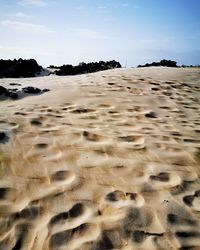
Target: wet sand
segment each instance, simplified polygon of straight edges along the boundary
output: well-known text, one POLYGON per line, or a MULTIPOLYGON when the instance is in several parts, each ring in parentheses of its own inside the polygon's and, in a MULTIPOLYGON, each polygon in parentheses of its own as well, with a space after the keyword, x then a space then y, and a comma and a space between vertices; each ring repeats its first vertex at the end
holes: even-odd
POLYGON ((0 249, 47 250, 81 249, 86 250, 121 249, 125 250, 140 249, 152 250, 157 249, 200 249, 200 100, 200 69, 143 68, 139 69, 120 69, 79 76, 60 77, 54 76, 26 79, 0 79, 0 85, 8 87, 10 83, 18 83, 20 87, 31 86, 49 88, 50 92, 17 100, 6 100, 0 102, 0 132, 4 132, 6 136, 0 142, 0 249))

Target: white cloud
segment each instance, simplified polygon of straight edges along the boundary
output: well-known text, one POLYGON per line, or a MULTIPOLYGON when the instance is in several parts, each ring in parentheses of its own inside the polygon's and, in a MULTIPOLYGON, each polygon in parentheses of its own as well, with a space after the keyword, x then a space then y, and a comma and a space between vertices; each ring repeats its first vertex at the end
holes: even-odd
POLYGON ((71 29, 67 30, 68 33, 73 36, 77 36, 82 38, 95 39, 108 39, 108 37, 104 35, 103 35, 98 32, 94 30, 83 28, 73 28, 75 29, 71 29))
POLYGON ((43 7, 47 5, 47 3, 43 0, 21 0, 17 3, 24 6, 28 6, 28 5, 32 6, 43 7))
POLYGON ((54 31, 43 25, 36 24, 23 22, 18 21, 6 20, 2 20, 1 22, 0 20, 0 25, 4 27, 13 29, 19 31, 35 33, 42 33, 40 34, 49 33, 53 33, 54 31))
POLYGON ((7 51, 17 51, 15 50, 20 48, 15 46, 14 46, 0 45, 0 52, 1 50, 4 51, 6 50, 7 51))
POLYGON ((140 9, 140 6, 138 5, 133 4, 135 5, 131 5, 127 3, 123 3, 119 5, 119 7, 128 8, 128 7, 136 9, 140 9))
POLYGON ((26 19, 30 18, 30 15, 26 14, 22 12, 18 12, 14 14, 15 17, 20 18, 26 19))

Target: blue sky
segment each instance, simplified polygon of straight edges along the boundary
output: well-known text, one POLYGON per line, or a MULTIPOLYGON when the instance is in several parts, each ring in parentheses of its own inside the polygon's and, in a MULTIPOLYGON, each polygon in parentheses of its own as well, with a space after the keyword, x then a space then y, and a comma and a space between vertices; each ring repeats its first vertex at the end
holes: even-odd
POLYGON ((148 62, 157 61, 164 58, 175 60, 180 64, 200 64, 200 0, 0 0, 0 58, 6 59, 11 58, 35 58, 42 66, 69 64, 77 64, 83 61, 87 62, 91 61, 108 60, 114 59, 120 61, 123 66, 134 66, 148 62))

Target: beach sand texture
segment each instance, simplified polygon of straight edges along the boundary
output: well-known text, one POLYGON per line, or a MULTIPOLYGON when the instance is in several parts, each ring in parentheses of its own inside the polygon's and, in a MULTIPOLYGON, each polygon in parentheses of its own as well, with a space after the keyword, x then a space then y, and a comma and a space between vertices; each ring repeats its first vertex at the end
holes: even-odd
POLYGON ((28 97, 18 100, 5 100, 0 102, 0 130, 7 134, 0 144, 0 249, 5 250, 18 249, 29 250, 62 250, 89 249, 93 250, 116 249, 130 250, 135 249, 150 250, 200 249, 200 98, 200 70, 192 68, 160 68, 120 69, 77 76, 52 76, 26 79, 0 79, 0 85, 8 87, 10 83, 18 83, 21 87, 30 86, 49 88, 50 91, 41 95, 28 97))

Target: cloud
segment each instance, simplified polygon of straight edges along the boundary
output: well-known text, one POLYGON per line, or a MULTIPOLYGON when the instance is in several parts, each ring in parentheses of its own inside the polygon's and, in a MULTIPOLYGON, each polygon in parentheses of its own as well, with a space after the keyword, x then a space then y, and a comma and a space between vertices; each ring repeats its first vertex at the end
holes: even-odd
POLYGON ((106 14, 110 13, 110 11, 108 7, 106 6, 97 6, 98 11, 97 9, 98 13, 104 14, 108 13, 106 14))
POLYGON ((4 45, 0 45, 0 52, 1 50, 4 51, 6 50, 7 51, 17 51, 15 50, 20 48, 19 47, 13 46, 4 45))
POLYGON ((18 12, 13 15, 17 18, 21 18, 26 19, 30 18, 30 15, 26 14, 22 12, 18 12))
POLYGON ((166 43, 167 41, 167 43, 171 41, 172 40, 167 38, 165 39, 157 39, 151 38, 153 39, 145 39, 141 41, 144 43, 150 44, 148 43, 153 44, 166 43))
POLYGON ((41 33, 39 34, 49 33, 53 33, 54 31, 43 25, 36 24, 23 22, 18 21, 6 20, 2 20, 1 22, 0 20, 0 25, 4 27, 13 29, 19 31, 35 33, 41 33))
POLYGON ((66 32, 70 32, 68 33, 73 36, 77 36, 82 38, 95 39, 108 39, 108 37, 99 33, 99 32, 94 30, 83 28, 72 28, 74 29, 70 29, 66 32))
POLYGON ((119 6, 119 7, 128 8, 140 9, 140 6, 135 4, 133 6, 131 3, 131 5, 127 3, 121 3, 119 6))
POLYGON ((17 3, 23 6, 30 6, 43 7, 47 5, 47 4, 48 3, 43 0, 21 0, 17 3))

